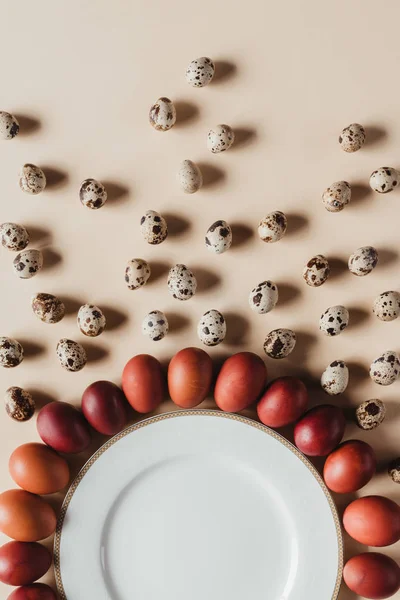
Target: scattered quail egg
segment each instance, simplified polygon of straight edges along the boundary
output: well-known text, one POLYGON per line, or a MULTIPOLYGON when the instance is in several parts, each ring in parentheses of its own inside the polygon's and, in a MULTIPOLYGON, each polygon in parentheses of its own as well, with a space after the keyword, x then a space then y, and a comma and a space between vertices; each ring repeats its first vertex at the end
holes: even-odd
POLYGON ((62 301, 52 294, 44 293, 38 293, 32 297, 31 304, 34 313, 42 322, 49 324, 54 324, 60 322, 63 318, 65 314, 65 307, 62 301))
POLYGON ((19 184, 21 189, 25 192, 34 195, 41 193, 45 189, 46 185, 46 178, 44 172, 38 167, 32 164, 25 164, 22 168, 20 172, 19 179, 19 184))
POLYGON ((209 130, 208 135, 207 142, 207 146, 209 150, 213 153, 218 153, 223 152, 227 150, 231 147, 234 142, 235 137, 234 132, 231 127, 225 124, 221 124, 209 130))
POLYGON ((251 291, 249 295, 249 304, 253 311, 259 314, 265 314, 269 312, 274 308, 278 301, 278 287, 273 281, 267 280, 260 283, 254 288, 251 291))
POLYGON ((43 256, 41 251, 33 249, 25 249, 16 256, 13 263, 14 272, 22 279, 27 279, 31 278, 36 275, 36 273, 42 269, 43 265, 43 256))
POLYGON ((17 136, 19 132, 20 128, 18 121, 14 116, 9 113, 4 111, 0 111, 0 138, 3 140, 10 140, 17 136))
POLYGON ((85 349, 78 343, 69 339, 63 338, 57 344, 56 350, 61 366, 65 369, 72 372, 80 371, 86 365, 87 357, 85 349))
POLYGON ((13 386, 8 388, 5 394, 5 408, 8 415, 13 419, 20 422, 29 420, 34 415, 35 409, 35 403, 30 393, 19 387, 13 386))
POLYGON ((338 212, 342 211, 345 206, 350 202, 351 196, 351 187, 349 183, 345 181, 338 181, 340 182, 335 182, 325 190, 322 196, 322 201, 327 211, 332 212, 338 212))
POLYGON ((226 333, 226 322, 224 317, 218 310, 212 309, 203 314, 198 324, 197 331, 200 341, 207 346, 215 346, 221 343, 225 339, 226 333))
POLYGON ((329 263, 326 257, 322 255, 315 255, 308 261, 303 270, 303 278, 308 285, 312 287, 318 287, 322 285, 328 278, 330 274, 330 268, 329 263))
POLYGON ((395 168, 389 167, 382 167, 372 172, 369 182, 371 188, 375 191, 379 193, 387 193, 393 191, 398 184, 399 176, 399 172, 395 168))
POLYGON ((14 223, 3 223, 0 227, 0 237, 2 245, 9 250, 14 251, 20 251, 26 248, 29 243, 29 236, 28 232, 25 227, 14 223))
POLYGON ((100 182, 94 179, 89 178, 82 182, 79 194, 81 203, 88 208, 93 209, 98 209, 102 207, 107 200, 107 192, 104 185, 100 182))
POLYGON ((18 366, 22 362, 24 355, 23 349, 20 343, 16 340, 11 338, 5 337, 0 337, 0 366, 7 368, 10 368, 18 366))
POLYGON ((364 276, 370 273, 376 266, 378 262, 378 252, 374 247, 370 246, 365 246, 357 249, 350 257, 348 263, 348 267, 351 273, 357 276, 364 276))
POLYGON ((215 222, 208 228, 205 239, 205 242, 207 249, 216 254, 220 254, 223 253, 231 247, 232 241, 232 232, 231 228, 226 221, 219 220, 215 222))
POLYGON ((178 264, 170 269, 168 276, 168 290, 173 297, 179 300, 187 300, 195 295, 197 287, 197 281, 192 271, 188 267, 183 264, 178 264))
POLYGON ((338 335, 348 326, 349 320, 349 312, 345 307, 340 305, 336 305, 329 308, 322 314, 319 323, 319 327, 322 332, 328 336, 334 336, 338 335))
POLYGON ((172 128, 176 121, 176 110, 174 105, 170 99, 165 97, 160 97, 154 105, 151 106, 149 114, 149 120, 151 125, 157 130, 166 131, 172 128))
POLYGON ((203 181, 203 177, 200 168, 192 161, 187 159, 182 162, 179 169, 177 177, 179 185, 185 193, 191 194, 196 192, 202 187, 203 181))
POLYGON ((196 87, 204 87, 210 83, 214 75, 215 71, 215 67, 213 62, 210 58, 206 57, 202 57, 192 61, 189 65, 186 71, 186 80, 191 86, 196 87))
POLYGON ((392 480, 396 483, 400 483, 400 457, 397 458, 392 460, 389 464, 388 469, 388 473, 392 480))
POLYGON ((148 210, 141 218, 141 231, 144 238, 149 244, 156 245, 162 243, 167 237, 168 233, 167 224, 165 220, 158 212, 152 210, 148 210))
POLYGON ((364 127, 358 123, 354 123, 343 129, 341 134, 339 137, 339 143, 344 151, 350 153, 356 152, 364 145, 366 136, 364 127))
POLYGON ((129 261, 125 270, 125 280, 129 289, 131 290, 135 290, 145 285, 150 277, 151 273, 150 265, 143 259, 136 258, 129 261))
POLYGON ((106 326, 106 319, 100 308, 91 304, 83 304, 78 311, 77 319, 78 327, 83 334, 89 337, 97 337, 103 332, 106 326))
POLYGON ((287 219, 284 213, 280 211, 275 211, 268 214, 265 218, 260 221, 258 228, 258 234, 261 240, 268 243, 278 242, 284 235, 286 231, 287 227, 287 219))
POLYGON ((148 314, 144 319, 142 325, 142 333, 154 341, 159 341, 164 338, 167 334, 169 330, 169 326, 168 321, 164 313, 158 310, 155 310, 148 313, 148 314))
POLYGON ((356 408, 356 418, 358 426, 362 429, 369 430, 376 428, 382 423, 386 415, 386 408, 383 402, 378 399, 371 399, 363 402, 356 408))
POLYGON ((287 357, 294 349, 296 342, 296 334, 291 329, 275 329, 266 336, 264 343, 264 351, 270 358, 279 359, 287 357))
POLYGON ((379 295, 375 300, 373 304, 373 312, 380 320, 385 321, 392 321, 396 319, 400 314, 400 293, 393 291, 388 291, 379 295))
POLYGON ((384 386, 390 385, 396 381, 400 372, 400 362, 398 354, 395 352, 390 350, 385 352, 372 362, 369 373, 373 381, 384 386))
POLYGON ((321 385, 325 392, 331 395, 337 395, 343 393, 347 387, 349 379, 349 371, 347 366, 343 360, 335 360, 326 368, 321 377, 321 385))

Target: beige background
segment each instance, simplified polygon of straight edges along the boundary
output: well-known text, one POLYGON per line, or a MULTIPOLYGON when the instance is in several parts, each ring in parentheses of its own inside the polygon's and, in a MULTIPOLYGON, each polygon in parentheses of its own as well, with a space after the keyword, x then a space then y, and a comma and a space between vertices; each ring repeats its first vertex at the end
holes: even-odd
MULTIPOLYGON (((381 323, 370 312, 376 294, 399 287, 399 192, 380 197, 367 188, 369 172, 382 165, 400 167, 398 1, 386 0, 383 8, 373 0, 280 2, 265 0, 226 3, 206 0, 194 6, 186 2, 77 1, 28 3, 23 0, 2 1, 0 108, 21 116, 21 136, 0 146, 0 220, 22 223, 32 232, 32 247, 44 249, 45 269, 34 279, 22 282, 12 273, 12 252, 0 250, 1 309, 0 334, 18 338, 26 348, 26 359, 19 368, 0 372, 1 391, 14 384, 33 390, 39 406, 52 398, 78 404, 85 386, 102 377, 118 382, 125 362, 135 353, 151 352, 165 363, 179 348, 198 344, 195 325, 205 309, 218 308, 228 317, 227 342, 209 352, 218 359, 244 348, 261 354, 264 335, 275 327, 293 327, 300 341, 291 357, 278 363, 267 359, 270 377, 297 372, 315 381, 329 362, 340 357, 350 364, 350 385, 345 395, 334 401, 347 408, 377 396, 387 402, 388 418, 379 430, 365 434, 350 424, 345 435, 370 441, 378 453, 381 471, 361 493, 380 492, 400 501, 400 489, 386 475, 387 461, 399 454, 400 382, 384 390, 368 379, 367 366, 382 350, 399 350, 399 322, 381 323), (168 296, 166 270, 177 262, 185 262, 199 277, 199 292, 190 302, 180 303, 168 296), (111 327, 96 341, 84 340, 75 323, 77 307, 90 300, 106 310, 111 327), (91 361, 80 374, 64 372, 56 361, 55 344, 64 335, 87 344, 91 361), (36 292, 51 292, 66 300, 69 315, 56 326, 43 325, 30 310, 30 296, 36 292), (277 281, 282 298, 274 311, 264 317, 251 313, 247 299, 250 288, 267 278, 277 281), (163 245, 151 248, 141 238, 138 219, 149 208, 169 216, 171 235, 163 245), (268 246, 253 235, 260 218, 276 208, 287 213, 290 222, 285 239, 268 246), (350 309, 350 326, 338 339, 327 339, 317 330, 320 311, 339 302, 350 309), (155 132, 148 123, 148 107, 162 95, 172 97, 178 109, 178 125, 168 133, 155 132), (231 250, 220 257, 209 253, 203 244, 207 226, 220 217, 234 226, 235 241, 231 250), (205 89, 192 89, 183 77, 190 60, 206 54, 217 61, 217 80, 205 89), (358 246, 374 244, 382 255, 378 268, 367 278, 356 278, 345 268, 348 257, 358 246), (175 181, 178 165, 186 157, 202 164, 207 185, 193 197, 182 194, 175 181), (332 278, 320 289, 307 288, 301 277, 303 264, 316 252, 326 254, 334 266, 332 278), (341 214, 325 212, 320 199, 325 186, 344 178, 354 186, 353 201, 341 214), (47 190, 35 198, 18 190, 17 173, 24 161, 40 165, 50 177, 47 190), (106 183, 111 197, 105 207, 95 212, 82 207, 77 196, 81 180, 92 176, 106 183), (226 154, 214 156, 206 149, 207 128, 224 121, 238 131, 238 144, 226 154), (125 263, 134 256, 149 259, 155 275, 144 289, 131 293, 124 283, 125 263), (370 138, 365 148, 352 156, 342 152, 336 140, 342 128, 355 120, 365 125, 370 138), (171 322, 170 336, 156 344, 141 335, 141 320, 150 309, 164 310, 171 322)), ((34 422, 15 424, 3 413, 0 417, 0 488, 13 486, 7 470, 8 455, 18 444, 38 439, 34 422)), ((314 383, 313 402, 327 400, 314 383)), ((347 555, 362 550, 346 540, 347 555)), ((399 543, 386 552, 400 560, 399 543)), ((341 600, 355 597, 343 588, 341 600)), ((5 598, 9 589, 0 585, 0 596, 5 598)), ((76 469, 85 456, 74 460, 76 469)))

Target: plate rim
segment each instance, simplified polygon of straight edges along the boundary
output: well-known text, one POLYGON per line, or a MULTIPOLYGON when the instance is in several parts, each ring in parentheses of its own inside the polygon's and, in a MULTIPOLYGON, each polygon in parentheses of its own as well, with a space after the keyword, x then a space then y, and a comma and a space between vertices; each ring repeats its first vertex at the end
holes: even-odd
POLYGON ((109 439, 87 460, 73 480, 69 487, 62 504, 56 527, 53 548, 54 567, 57 590, 61 600, 67 600, 61 576, 60 551, 62 529, 68 507, 79 484, 95 462, 113 445, 131 433, 149 425, 173 418, 189 416, 209 416, 227 419, 243 423, 261 431, 272 437, 292 452, 307 467, 318 483, 327 499, 335 525, 338 548, 338 569, 335 586, 331 600, 336 600, 339 594, 342 580, 343 568, 344 545, 341 524, 335 502, 321 475, 311 462, 296 446, 276 431, 251 418, 238 414, 209 409, 184 409, 159 414, 144 418, 130 425, 109 439))

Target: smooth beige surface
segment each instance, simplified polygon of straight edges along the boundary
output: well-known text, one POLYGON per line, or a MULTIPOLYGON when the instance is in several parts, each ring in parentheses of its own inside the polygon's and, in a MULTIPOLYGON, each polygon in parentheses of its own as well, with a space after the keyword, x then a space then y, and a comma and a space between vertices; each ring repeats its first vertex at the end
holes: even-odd
MULTIPOLYGON (((312 402, 330 401, 319 389, 318 380, 327 363, 340 357, 350 364, 350 385, 345 395, 332 401, 347 408, 374 396, 387 402, 387 420, 378 430, 364 433, 349 424, 345 435, 370 441, 378 453, 380 472, 361 493, 383 493, 399 501, 400 490, 385 473, 388 460, 400 454, 399 431, 400 417, 399 382, 385 389, 369 380, 367 367, 383 350, 399 350, 399 322, 381 323, 370 313, 374 296, 389 289, 399 289, 399 243, 400 191, 382 197, 367 188, 369 173, 382 165, 400 167, 398 1, 386 0, 384 8, 371 0, 325 2, 274 2, 262 0, 226 3, 207 0, 194 6, 186 2, 79 1, 30 3, 14 0, 2 5, 0 108, 21 116, 22 134, 13 141, 0 143, 0 220, 22 223, 32 232, 32 247, 44 249, 45 269, 32 280, 20 281, 12 271, 13 253, 0 250, 0 334, 15 337, 25 345, 26 359, 20 367, 0 372, 1 391, 14 384, 32 390, 39 403, 53 399, 79 404, 84 387, 101 377, 118 382, 125 362, 136 353, 150 352, 165 362, 180 348, 197 344, 196 323, 205 310, 216 307, 228 317, 227 341, 209 352, 218 359, 244 348, 261 354, 265 333, 277 327, 291 327, 299 334, 297 348, 289 358, 278 362, 267 359, 270 377, 297 372, 315 381, 312 402), (199 277, 199 294, 184 304, 173 299, 166 289, 166 271, 176 262, 185 262, 199 277), (43 325, 30 310, 30 296, 37 292, 54 293, 67 301, 69 315, 58 325, 43 325), (55 355, 56 342, 63 336, 87 343, 91 360, 82 373, 63 372, 55 355), (87 301, 102 306, 112 326, 95 341, 83 339, 76 326, 76 310, 87 301), (267 278, 277 281, 282 296, 274 312, 261 316, 251 312, 247 299, 250 288, 267 278), (170 237, 161 246, 151 247, 140 237, 139 216, 150 208, 164 213, 170 225, 170 237), (333 304, 343 304, 350 309, 350 327, 336 339, 325 338, 318 330, 319 313, 333 304), (177 104, 178 123, 169 133, 156 132, 148 123, 148 108, 158 97, 167 95, 177 104), (289 226, 285 239, 273 245, 264 244, 254 235, 260 219, 277 208, 288 214, 289 226), (188 62, 205 54, 217 61, 217 80, 204 89, 192 89, 183 78, 188 62), (334 275, 321 289, 309 289, 300 277, 304 263, 316 253, 326 254, 334 266, 334 275), (207 252, 203 241, 206 229, 218 218, 234 225, 234 246, 220 257, 207 252), (366 278, 356 278, 345 268, 349 255, 361 245, 375 245, 382 257, 378 268, 366 278), (207 185, 193 197, 182 194, 175 177, 181 160, 188 158, 202 164, 207 185), (344 178, 354 186, 353 201, 339 214, 326 213, 320 198, 325 186, 344 178), (37 197, 26 195, 18 189, 18 170, 25 161, 40 165, 49 176, 48 189, 37 197), (96 177, 107 185, 111 198, 101 211, 90 211, 81 205, 77 196, 82 179, 96 177), (237 130, 238 143, 226 153, 214 156, 205 148, 208 128, 224 121, 237 130), (155 275, 144 289, 129 292, 124 281, 125 262, 137 256, 150 261, 155 275), (141 320, 151 308, 165 311, 171 323, 170 336, 157 344, 141 335, 141 320), (351 156, 341 151, 337 139, 342 128, 355 120, 367 126, 368 144, 351 156)), ((0 488, 13 486, 7 470, 8 455, 18 444, 38 439, 34 423, 14 424, 4 412, 0 417, 0 488)), ((400 560, 399 544, 384 551, 400 560)), ((355 598, 343 587, 340 600, 355 598)), ((362 549, 347 542, 348 554, 362 549)), ((7 586, 0 586, 0 597, 7 597, 7 586)), ((350 499, 340 498, 340 507, 350 499)))

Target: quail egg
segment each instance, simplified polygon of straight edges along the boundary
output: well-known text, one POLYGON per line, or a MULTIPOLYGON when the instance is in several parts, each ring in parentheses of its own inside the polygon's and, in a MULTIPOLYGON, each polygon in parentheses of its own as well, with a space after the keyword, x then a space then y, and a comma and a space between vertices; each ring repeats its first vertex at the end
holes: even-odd
POLYGON ((385 352, 372 362, 369 373, 373 381, 384 386, 390 385, 396 381, 400 372, 400 362, 398 354, 395 352, 390 350, 385 352))
POLYGON ((8 388, 5 394, 5 408, 8 415, 14 420, 22 422, 27 421, 34 415, 35 409, 35 403, 30 393, 17 386, 13 386, 8 388))
POLYGON ((386 408, 383 402, 378 399, 371 399, 363 402, 356 408, 356 418, 358 426, 362 429, 369 430, 376 428, 382 423, 386 415, 386 408))
POLYGON ((207 142, 207 146, 209 150, 213 153, 219 153, 223 152, 227 150, 231 147, 234 142, 235 137, 234 132, 231 127, 225 124, 221 124, 209 130, 208 135, 207 142))
POLYGON ((22 191, 34 195, 41 193, 45 189, 46 185, 46 178, 44 172, 38 167, 32 164, 26 163, 22 168, 20 172, 19 179, 19 185, 22 191))
POLYGON ((170 269, 168 276, 168 289, 171 295, 176 299, 184 301, 190 299, 195 295, 197 287, 197 281, 192 271, 188 267, 183 264, 178 264, 170 269))
POLYGON ((60 322, 63 318, 65 314, 65 307, 62 301, 52 294, 44 293, 37 293, 32 297, 31 304, 34 313, 42 322, 49 324, 54 324, 60 322))
POLYGON ((176 110, 174 105, 170 99, 165 97, 160 97, 154 105, 151 106, 149 114, 149 120, 151 125, 157 130, 162 131, 166 131, 172 128, 176 121, 176 110))
POLYGON ((77 319, 78 327, 83 334, 90 337, 96 337, 104 331, 106 324, 106 319, 101 309, 94 305, 90 304, 86 304, 81 306, 78 312, 77 319))
POLYGON ((215 254, 219 254, 223 253, 231 247, 232 241, 232 232, 231 228, 226 221, 218 220, 211 225, 208 229, 206 234, 205 239, 206 248, 215 254))
POLYGON ((351 273, 357 276, 364 276, 370 273, 376 266, 378 262, 378 252, 374 247, 370 246, 365 246, 357 249, 350 257, 348 263, 348 267, 351 273))
POLYGON ((358 151, 364 145, 366 136, 364 127, 358 123, 354 123, 343 129, 341 134, 339 137, 339 143, 341 147, 345 152, 352 153, 358 151))
POLYGON ((41 270, 43 266, 43 256, 41 251, 33 249, 25 249, 16 256, 13 263, 14 272, 22 279, 27 279, 31 278, 37 274, 37 272, 41 270))
POLYGON ((142 217, 140 222, 141 226, 141 231, 144 238, 148 243, 152 245, 156 245, 162 243, 167 237, 168 233, 167 224, 165 220, 158 212, 152 210, 148 210, 142 217))
POLYGON ((327 211, 332 212, 339 212, 343 210, 345 206, 350 202, 351 196, 351 187, 349 183, 345 181, 339 181, 334 183, 325 190, 322 196, 322 201, 327 211))
POLYGON ((345 307, 340 305, 336 305, 329 308, 322 314, 319 323, 319 327, 322 332, 328 336, 334 336, 338 335, 348 326, 349 320, 349 312, 345 307))
POLYGON ((130 290, 135 290, 145 285, 147 282, 151 274, 151 269, 149 264, 143 259, 136 258, 129 261, 125 270, 125 279, 127 286, 130 290))
POLYGON ((224 317, 218 310, 212 309, 203 314, 198 324, 197 331, 199 339, 205 346, 215 346, 221 343, 225 339, 227 327, 226 326, 226 322, 224 317))
POLYGON ((142 333, 154 341, 159 341, 164 338, 167 334, 169 330, 169 326, 168 321, 164 313, 158 310, 153 311, 149 312, 142 322, 142 333))
POLYGON ((88 208, 93 209, 98 209, 102 207, 107 200, 107 192, 104 185, 100 182, 94 179, 89 178, 82 182, 79 194, 81 203, 88 208))
POLYGON ((325 392, 331 395, 338 395, 344 392, 347 387, 349 379, 349 371, 345 362, 341 360, 335 360, 326 368, 321 377, 321 385, 325 392))
POLYGON ((86 351, 81 344, 69 339, 63 338, 57 344, 56 350, 61 366, 65 369, 72 372, 80 371, 86 365, 87 359, 86 351))
POLYGON ((259 314, 265 314, 269 312, 274 308, 278 301, 278 287, 273 281, 267 280, 258 284, 256 287, 252 289, 249 295, 249 303, 252 310, 259 314))
POLYGON ((215 71, 215 67, 213 62, 210 58, 206 57, 202 57, 192 61, 189 65, 186 71, 186 80, 191 86, 196 87, 204 87, 210 83, 214 75, 215 71))
POLYGON ((179 185, 185 193, 191 194, 196 192, 202 187, 203 181, 203 177, 200 168, 192 161, 187 159, 182 162, 179 169, 177 177, 179 185))
POLYGON ((280 211, 275 211, 268 214, 265 218, 260 221, 258 228, 258 234, 261 240, 268 243, 278 242, 284 235, 286 231, 287 227, 287 219, 284 213, 280 211))
POLYGON ((279 359, 287 357, 294 349, 296 342, 296 334, 291 329, 275 329, 266 336, 264 343, 264 351, 270 358, 279 359))
POLYGON ((10 368, 18 366, 22 362, 24 355, 23 349, 20 343, 16 340, 11 338, 5 337, 0 337, 0 366, 7 368, 10 368))
POLYGON ((312 287, 318 287, 322 285, 326 281, 330 274, 330 268, 329 263, 326 257, 322 255, 315 255, 308 261, 303 270, 303 278, 308 285, 312 287))
POLYGON ((373 304, 373 312, 380 320, 385 321, 392 321, 399 317, 400 311, 400 293, 393 291, 386 291, 378 296, 375 300, 373 304))
POLYGON ((29 236, 28 232, 25 227, 14 223, 4 223, 0 225, 0 237, 2 245, 9 250, 14 251, 20 251, 26 248, 29 243, 29 236))
POLYGON ((400 483, 400 457, 394 459, 389 463, 388 468, 388 473, 394 483, 400 483))
POLYGON ((389 167, 382 167, 372 172, 369 182, 371 188, 375 191, 379 193, 387 193, 393 191, 398 184, 399 178, 399 172, 395 168, 389 167))
POLYGON ((18 121, 14 116, 9 113, 4 111, 0 111, 0 139, 5 140, 10 140, 17 136, 19 132, 20 128, 18 121))

